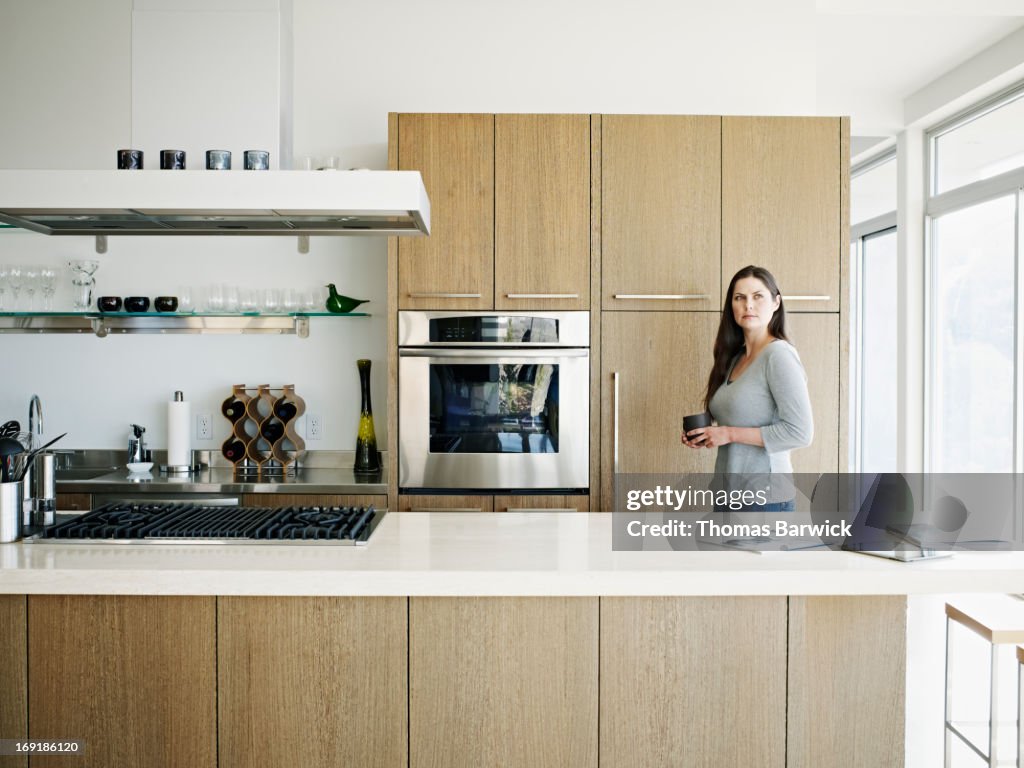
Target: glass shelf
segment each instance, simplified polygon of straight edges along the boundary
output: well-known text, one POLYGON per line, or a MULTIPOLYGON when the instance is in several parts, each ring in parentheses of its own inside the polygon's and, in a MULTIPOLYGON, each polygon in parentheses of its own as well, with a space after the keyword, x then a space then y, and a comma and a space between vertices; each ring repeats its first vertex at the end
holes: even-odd
POLYGON ((370 317, 369 313, 357 312, 350 313, 302 312, 263 314, 259 313, 175 312, 149 312, 141 313, 119 312, 105 313, 94 311, 0 312, 0 333, 93 333, 100 338, 115 333, 268 334, 293 334, 305 339, 309 332, 309 319, 315 317, 343 318, 348 317, 370 317))

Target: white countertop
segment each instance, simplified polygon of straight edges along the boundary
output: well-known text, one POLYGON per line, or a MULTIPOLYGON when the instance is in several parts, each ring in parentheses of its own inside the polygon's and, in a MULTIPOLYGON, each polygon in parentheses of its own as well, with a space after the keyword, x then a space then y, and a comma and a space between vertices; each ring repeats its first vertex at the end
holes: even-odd
POLYGON ((0 594, 302 595, 379 596, 429 595, 444 596, 830 595, 995 592, 1024 593, 1024 552, 969 552, 942 559, 907 564, 848 552, 818 551, 756 553, 740 551, 612 552, 612 515, 607 513, 388 513, 366 547, 196 544, 164 545, 16 543, 0 545, 0 594))

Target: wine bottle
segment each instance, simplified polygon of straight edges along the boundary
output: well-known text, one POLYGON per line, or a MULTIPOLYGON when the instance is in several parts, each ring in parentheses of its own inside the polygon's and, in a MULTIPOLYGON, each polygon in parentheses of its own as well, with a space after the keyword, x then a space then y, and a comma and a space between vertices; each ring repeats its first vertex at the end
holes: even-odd
POLYGON ((245 416, 246 411, 244 403, 236 399, 232 396, 225 400, 222 404, 221 410, 223 415, 233 424, 245 416))
POLYGON ((370 379, 371 361, 367 359, 359 359, 357 363, 360 379, 361 403, 357 437, 354 470, 355 474, 375 474, 381 471, 380 457, 378 453, 374 427, 370 394, 370 379))
POLYGON ((280 421, 274 420, 268 420, 263 423, 260 430, 262 435, 269 443, 273 444, 283 436, 284 432, 284 426, 280 421))
POLYGON ((279 399, 274 406, 274 415, 283 422, 287 422, 293 419, 297 412, 297 408, 295 404, 282 399, 279 399))
POLYGON ((222 447, 222 454, 229 462, 236 463, 245 457, 245 445, 239 440, 233 439, 226 442, 222 447))

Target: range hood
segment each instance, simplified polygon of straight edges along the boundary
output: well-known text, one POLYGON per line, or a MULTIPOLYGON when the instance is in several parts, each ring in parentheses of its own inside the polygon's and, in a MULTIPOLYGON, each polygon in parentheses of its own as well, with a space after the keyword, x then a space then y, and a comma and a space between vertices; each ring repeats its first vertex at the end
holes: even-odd
POLYGON ((50 235, 428 235, 430 230, 430 205, 419 171, 306 171, 114 170, 92 171, 4 170, 0 172, 0 222, 50 235))

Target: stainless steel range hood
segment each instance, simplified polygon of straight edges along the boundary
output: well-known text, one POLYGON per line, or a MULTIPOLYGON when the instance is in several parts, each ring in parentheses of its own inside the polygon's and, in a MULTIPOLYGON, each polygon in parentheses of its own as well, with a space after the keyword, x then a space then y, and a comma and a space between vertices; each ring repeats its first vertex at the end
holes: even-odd
POLYGON ((239 235, 428 235, 430 230, 430 205, 419 171, 244 171, 168 170, 50 171, 4 170, 0 172, 0 222, 46 234, 61 235, 239 235))

